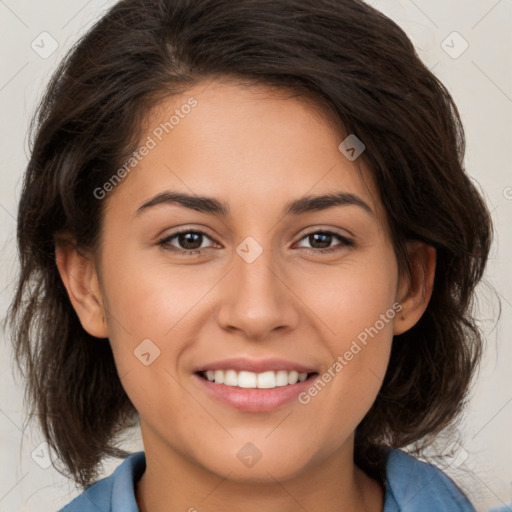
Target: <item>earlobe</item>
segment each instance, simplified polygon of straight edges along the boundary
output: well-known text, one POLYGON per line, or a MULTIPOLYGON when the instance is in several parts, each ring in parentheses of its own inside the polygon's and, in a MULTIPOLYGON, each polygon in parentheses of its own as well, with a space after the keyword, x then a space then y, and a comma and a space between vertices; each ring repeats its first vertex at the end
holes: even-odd
POLYGON ((398 300, 401 304, 402 308, 394 323, 394 335, 402 334, 407 331, 417 323, 425 311, 432 295, 435 274, 436 260, 436 251, 433 247, 418 241, 408 242, 408 255, 411 271, 410 276, 404 276, 400 281, 398 289, 398 300))
POLYGON ((60 275, 69 297, 83 327, 90 335, 100 338, 108 338, 108 332, 97 272, 92 258, 85 255, 71 242, 57 243, 56 250, 56 262, 60 275))

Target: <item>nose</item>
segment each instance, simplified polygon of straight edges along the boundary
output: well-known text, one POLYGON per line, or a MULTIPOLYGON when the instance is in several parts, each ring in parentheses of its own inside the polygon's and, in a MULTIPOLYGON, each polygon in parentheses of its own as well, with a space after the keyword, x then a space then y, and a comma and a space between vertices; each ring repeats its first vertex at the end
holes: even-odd
POLYGON ((235 252, 233 262, 234 266, 222 283, 221 303, 217 311, 217 322, 224 330, 242 333, 248 340, 263 340, 269 337, 275 331, 282 331, 281 334, 296 327, 300 319, 298 308, 299 301, 286 277, 287 273, 283 269, 283 265, 278 266, 272 260, 271 250, 264 250, 253 262, 247 262, 235 252))

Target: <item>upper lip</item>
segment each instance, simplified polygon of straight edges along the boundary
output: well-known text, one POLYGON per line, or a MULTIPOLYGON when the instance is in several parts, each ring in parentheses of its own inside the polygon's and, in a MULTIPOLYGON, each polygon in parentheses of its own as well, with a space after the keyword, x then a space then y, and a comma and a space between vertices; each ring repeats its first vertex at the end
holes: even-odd
POLYGON ((280 370, 293 371, 300 373, 315 373, 315 369, 302 364, 287 360, 278 358, 254 359, 238 357, 223 359, 208 363, 196 368, 195 373, 210 370, 227 370, 232 369, 236 371, 247 371, 255 373, 262 373, 268 371, 276 371, 280 370))

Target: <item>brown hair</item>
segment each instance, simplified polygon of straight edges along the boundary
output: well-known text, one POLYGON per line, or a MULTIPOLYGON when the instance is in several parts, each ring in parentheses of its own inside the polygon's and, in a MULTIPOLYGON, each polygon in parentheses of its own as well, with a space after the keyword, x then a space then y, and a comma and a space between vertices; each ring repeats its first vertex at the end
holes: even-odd
POLYGON ((355 462, 371 474, 379 464, 379 445, 401 447, 430 437, 451 424, 461 411, 482 350, 482 338, 470 311, 475 286, 482 277, 492 236, 490 215, 482 198, 463 168, 465 137, 457 109, 448 91, 420 60, 405 33, 384 15, 359 0, 123 0, 115 5, 76 45, 56 70, 34 119, 31 155, 25 174, 19 209, 17 234, 21 271, 9 315, 18 366, 27 373, 27 397, 50 446, 55 449, 63 465, 60 469, 85 488, 98 476, 98 466, 104 456, 127 456, 116 444, 116 438, 137 415, 119 380, 109 343, 99 343, 83 329, 67 295, 55 263, 55 238, 62 232, 71 232, 84 248, 94 248, 98 241, 105 201, 99 201, 92 191, 102 186, 135 148, 148 110, 162 100, 210 77, 229 77, 280 88, 312 98, 341 122, 347 133, 354 133, 367 146, 362 156, 369 165, 388 216, 393 242, 401 268, 407 267, 406 240, 422 240, 437 250, 437 268, 432 298, 422 319, 410 330, 394 339, 388 371, 376 402, 356 430, 355 462))

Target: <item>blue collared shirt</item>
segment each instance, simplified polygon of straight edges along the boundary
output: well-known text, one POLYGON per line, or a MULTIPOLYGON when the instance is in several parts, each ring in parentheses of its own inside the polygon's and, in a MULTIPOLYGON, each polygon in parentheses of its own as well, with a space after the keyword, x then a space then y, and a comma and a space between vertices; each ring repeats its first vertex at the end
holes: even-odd
MULTIPOLYGON (((385 500, 383 512, 476 512, 472 505, 451 479, 434 466, 418 460, 398 449, 391 449, 386 462, 386 483, 385 500)), ((135 485, 145 471, 146 461, 144 452, 137 452, 125 459, 109 477, 100 480, 92 485, 58 512, 139 512, 135 497, 135 485)))

